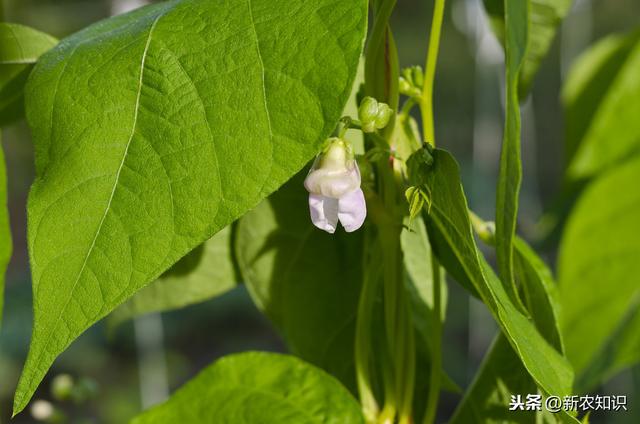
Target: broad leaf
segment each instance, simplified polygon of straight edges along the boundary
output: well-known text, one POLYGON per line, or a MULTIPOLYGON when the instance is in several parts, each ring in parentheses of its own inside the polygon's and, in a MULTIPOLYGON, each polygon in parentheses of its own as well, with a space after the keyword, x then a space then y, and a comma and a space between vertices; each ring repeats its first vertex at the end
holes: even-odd
POLYGON ((475 287, 481 298, 497 321, 510 344, 521 360, 524 366, 540 388, 546 393, 560 396, 570 393, 573 379, 572 369, 563 356, 549 344, 532 323, 516 306, 506 292, 502 284, 477 248, 474 240, 468 215, 467 203, 461 188, 459 169, 454 159, 446 151, 436 150, 434 154, 434 165, 430 175, 428 184, 432 194, 429 233, 430 237, 435 236, 435 252, 439 255, 444 242, 460 265, 465 276, 475 287))
POLYGON ((583 389, 588 388, 599 382, 599 378, 607 377, 626 366, 630 366, 640 360, 640 322, 639 315, 640 286, 637 279, 640 274, 640 240, 638 236, 640 232, 640 193, 637 188, 637 183, 640 179, 640 158, 635 159, 601 176, 588 187, 578 202, 570 218, 563 236, 559 257, 559 276, 563 315, 563 333, 567 355, 573 364, 583 389), (589 374, 586 379, 581 374, 589 374))
POLYGON ((106 20, 69 37, 39 61, 26 88, 28 118, 34 134, 37 178, 29 196, 29 246, 33 276, 35 321, 30 352, 15 396, 14 411, 22 410, 52 362, 79 334, 173 265, 177 260, 238 218, 286 181, 314 156, 320 145, 335 126, 349 94, 361 51, 367 14, 366 1, 321 0, 311 3, 300 0, 228 0, 224 1, 188 0, 163 2, 106 20))
POLYGON ((525 53, 528 41, 528 21, 529 15, 528 0, 511 0, 505 2, 505 15, 506 86, 505 127, 500 162, 497 192, 496 215, 496 251, 499 273, 506 290, 513 301, 519 306, 520 302, 515 283, 513 267, 513 242, 515 235, 518 212, 519 194, 522 176, 521 152, 521 121, 518 92, 519 76, 525 57, 525 53))
MULTIPOLYGON (((535 75, 548 52, 554 39, 561 22, 570 11, 573 0, 527 0, 530 10, 528 16, 528 21, 529 32, 527 49, 520 73, 518 90, 520 99, 524 99, 530 91, 535 75)), ((490 19, 491 25, 500 41, 504 44, 505 32, 504 5, 517 2, 506 0, 484 0, 484 5, 490 19)))
POLYGON ((364 424, 359 404, 340 383, 322 371, 294 357, 269 353, 251 352, 224 357, 206 369, 180 389, 166 402, 142 414, 133 420, 132 424, 216 423, 245 424, 261 423, 332 424, 364 424))
POLYGON ((108 318, 109 324, 112 328, 127 320, 146 313, 168 311, 205 301, 225 293, 235 287, 240 280, 236 273, 234 262, 232 256, 232 227, 228 226, 184 257, 167 271, 157 280, 136 293, 131 299, 116 309, 108 318))
POLYGON ((18 24, 0 22, 0 126, 5 125, 23 116, 24 110, 23 100, 24 102, 23 90, 28 76, 40 56, 57 44, 57 39, 34 29, 18 24))
POLYGON ((5 275, 6 269, 12 253, 12 242, 9 221, 9 216, 7 204, 7 186, 6 169, 4 157, 4 151, 1 142, 1 132, 0 134, 0 327, 2 323, 3 313, 4 297, 5 275))
POLYGON ((637 111, 640 106, 640 29, 628 35, 616 35, 608 37, 598 43, 577 60, 570 73, 563 91, 563 98, 567 119, 567 149, 572 160, 568 170, 569 176, 575 179, 589 177, 625 159, 630 155, 640 151, 640 122, 637 118, 637 111))

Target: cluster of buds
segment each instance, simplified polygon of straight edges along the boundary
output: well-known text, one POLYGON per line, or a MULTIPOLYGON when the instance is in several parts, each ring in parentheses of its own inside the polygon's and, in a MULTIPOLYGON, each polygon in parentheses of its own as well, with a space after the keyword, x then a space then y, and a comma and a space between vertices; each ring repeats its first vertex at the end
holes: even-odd
POLYGON ((365 97, 361 102, 358 111, 358 116, 361 123, 362 131, 366 133, 372 133, 378 130, 385 128, 388 124, 394 112, 387 104, 378 101, 371 97, 365 97))
POLYGON ((309 205, 311 220, 315 226, 329 233, 334 233, 339 221, 347 232, 352 232, 358 229, 363 225, 367 212, 365 199, 361 186, 361 175, 352 148, 346 142, 339 138, 329 138, 323 150, 316 159, 304 183, 305 187, 309 193, 309 205))
POLYGON ((400 93, 409 97, 416 98, 420 97, 422 93, 424 82, 424 72, 420 66, 412 66, 414 67, 405 68, 402 72, 399 82, 399 89, 400 93))

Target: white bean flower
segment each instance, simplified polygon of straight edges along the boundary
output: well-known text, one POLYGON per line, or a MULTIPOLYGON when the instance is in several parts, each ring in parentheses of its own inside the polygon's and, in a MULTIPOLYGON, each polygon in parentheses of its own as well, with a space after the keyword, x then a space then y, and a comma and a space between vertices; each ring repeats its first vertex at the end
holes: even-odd
POLYGON ((334 233, 339 221, 347 232, 353 232, 361 227, 366 217, 366 204, 363 192, 361 188, 361 178, 359 169, 352 150, 349 145, 339 138, 330 138, 324 150, 317 158, 304 183, 305 187, 309 193, 309 204, 311 219, 315 226, 329 233, 334 233))

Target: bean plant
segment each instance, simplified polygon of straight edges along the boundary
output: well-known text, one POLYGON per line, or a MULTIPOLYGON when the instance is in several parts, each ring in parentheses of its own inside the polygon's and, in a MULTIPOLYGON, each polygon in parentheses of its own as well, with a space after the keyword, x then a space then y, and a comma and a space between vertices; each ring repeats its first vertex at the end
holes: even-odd
MULTIPOLYGON (((57 357, 91 325, 106 317, 111 326, 148 312, 170 310, 220 295, 238 284, 245 284, 254 302, 281 334, 291 353, 245 352, 218 359, 164 402, 134 417, 133 423, 394 423, 587 422, 581 408, 512 409, 514 395, 564 399, 586 393, 640 359, 639 221, 640 135, 640 33, 612 35, 579 57, 561 93, 566 115, 567 165, 563 207, 550 214, 552 231, 561 234, 557 279, 534 248, 519 236, 518 215, 521 180, 521 110, 557 29, 572 4, 570 0, 484 0, 487 18, 504 51, 504 129, 493 217, 481 217, 469 208, 456 159, 440 145, 434 89, 438 57, 457 53, 439 49, 446 0, 432 0, 432 22, 424 24, 428 50, 425 62, 401 70, 391 20, 396 0, 165 0, 94 24, 60 41, 35 29, 14 23, 0 23, 0 125, 26 117, 33 137, 36 175, 28 197, 28 246, 33 286, 33 329, 29 351, 14 397, 14 415, 23 411, 57 357), (500 328, 470 386, 460 389, 443 369, 443 349, 448 287, 454 283, 484 304, 500 328), (443 391, 458 393, 459 404, 451 417, 437 413, 443 391)), ((4 270, 12 251, 5 207, 0 213, 0 264, 4 270)), ((6 203, 6 184, 2 159, 1 200, 6 203)))

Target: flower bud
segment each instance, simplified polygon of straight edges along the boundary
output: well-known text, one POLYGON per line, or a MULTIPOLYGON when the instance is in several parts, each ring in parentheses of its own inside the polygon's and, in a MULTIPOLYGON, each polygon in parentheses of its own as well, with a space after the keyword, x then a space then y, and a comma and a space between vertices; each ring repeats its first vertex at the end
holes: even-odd
POLYGON ((399 90, 401 94, 409 96, 411 95, 413 87, 411 83, 406 79, 404 77, 400 77, 399 82, 399 90))
POLYGON ((393 114, 393 110, 385 103, 380 103, 376 100, 370 97, 365 97, 361 102, 358 113, 361 123, 363 132, 370 133, 375 132, 376 129, 382 129, 387 126, 393 114))
POLYGON ((361 102, 358 111, 358 115, 360 120, 363 124, 370 123, 375 120, 378 113, 379 104, 378 104, 377 100, 371 97, 365 97, 361 102))
POLYGON ((385 128, 388 124, 390 120, 393 115, 393 110, 388 105, 384 103, 380 103, 378 107, 378 113, 375 120, 375 129, 381 129, 385 128))
POLYGON ((419 88, 422 88, 424 84, 424 73, 421 67, 419 66, 415 66, 411 68, 411 70, 413 81, 415 86, 419 88))

